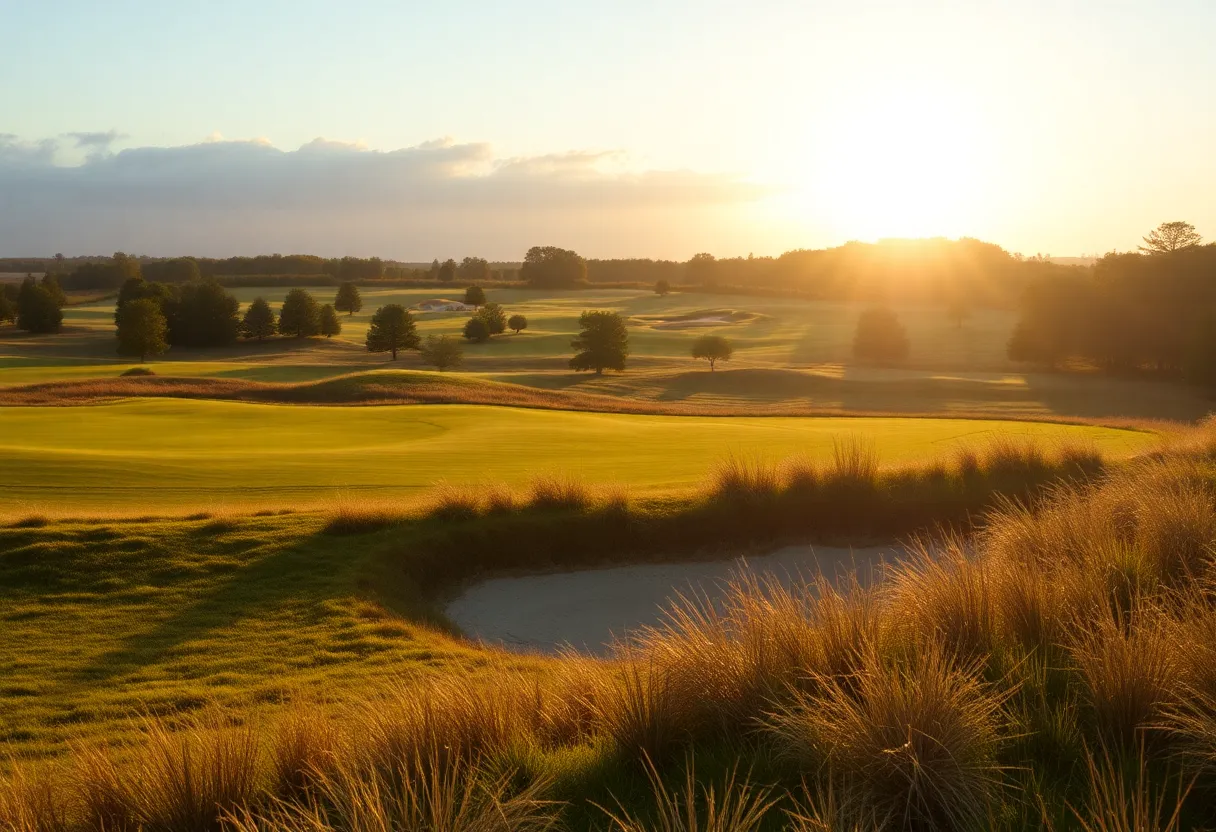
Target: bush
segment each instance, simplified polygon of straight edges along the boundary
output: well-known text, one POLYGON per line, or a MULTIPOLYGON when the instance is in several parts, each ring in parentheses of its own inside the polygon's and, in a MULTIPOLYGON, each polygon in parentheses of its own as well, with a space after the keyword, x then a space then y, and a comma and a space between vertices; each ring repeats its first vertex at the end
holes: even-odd
POLYGON ((485 322, 490 335, 496 335, 504 332, 507 325, 507 321, 505 313, 499 304, 492 302, 488 302, 478 311, 476 316, 485 322))
POLYGON ((474 316, 465 323, 463 330, 463 336, 470 341, 476 343, 482 343, 486 341, 490 338, 490 328, 484 319, 478 316, 474 316))
POLYGON ((445 335, 439 335, 429 334, 420 348, 420 354, 423 362, 442 371, 459 366, 463 360, 463 347, 458 339, 445 335))
POLYGON ((853 344, 853 356, 859 360, 880 363, 889 363, 901 361, 907 358, 910 350, 910 343, 905 329, 893 311, 886 307, 874 307, 863 312, 858 321, 853 344))
POLYGON ((464 304, 479 307, 486 303, 486 296, 484 291, 480 286, 474 285, 467 288, 464 297, 464 304))
POLYGON ((661 297, 663 297, 670 293, 671 289, 669 281, 661 279, 656 282, 654 289, 654 292, 661 297))
POLYGON ((523 314, 512 314, 507 321, 507 326, 517 334, 528 327, 528 320, 523 314))
POLYGON ((147 377, 156 375, 155 371, 150 368, 144 367, 133 367, 123 371, 120 375, 120 377, 147 377))

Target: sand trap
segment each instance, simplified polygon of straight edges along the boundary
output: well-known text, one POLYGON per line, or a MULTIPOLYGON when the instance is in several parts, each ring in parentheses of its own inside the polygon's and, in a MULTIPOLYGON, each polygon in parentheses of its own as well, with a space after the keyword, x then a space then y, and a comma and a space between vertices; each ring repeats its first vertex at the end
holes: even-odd
MULTIPOLYGON (((724 582, 745 563, 743 558, 706 562, 628 566, 563 573, 487 580, 468 589, 445 609, 448 616, 469 637, 523 651, 553 652, 565 644, 593 654, 603 654, 614 635, 623 635, 642 626, 660 623, 663 608, 676 593, 696 590, 714 598, 721 597, 724 582)), ((875 574, 880 563, 893 560, 900 552, 897 546, 855 549, 798 546, 788 547, 764 556, 747 558, 746 565, 757 574, 771 574, 785 582, 799 575, 812 576, 820 571, 834 579, 854 569, 865 579, 875 574)))

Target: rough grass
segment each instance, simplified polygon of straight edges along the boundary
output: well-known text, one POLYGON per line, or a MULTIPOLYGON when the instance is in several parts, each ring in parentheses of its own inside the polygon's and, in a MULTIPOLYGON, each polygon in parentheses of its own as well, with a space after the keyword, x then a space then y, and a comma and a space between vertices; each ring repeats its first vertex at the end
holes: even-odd
MULTIPOLYGON (((714 481, 688 503, 642 512, 559 479, 537 485, 555 504, 521 498, 497 515, 479 501, 474 515, 419 514, 396 527, 339 537, 321 534, 324 517, 257 517, 207 538, 200 530, 217 518, 147 524, 62 524, 0 531, 7 641, 6 730, 68 724, 60 742, 91 726, 73 754, 10 768, 0 789, 0 823, 15 829, 123 828, 214 829, 223 819, 241 829, 496 828, 738 829, 787 824, 804 829, 1176 829, 1212 826, 1213 765, 1212 579, 1216 574, 1216 465, 1204 448, 1126 464, 1064 487, 1058 479, 1076 460, 1062 451, 976 452, 974 462, 872 471, 867 488, 832 486, 835 461, 808 476, 801 466, 780 465, 725 491, 714 481), (459 529, 479 529, 499 544, 456 566, 496 569, 547 540, 596 540, 619 526, 688 532, 719 516, 707 539, 777 510, 801 519, 823 499, 821 518, 845 516, 848 502, 886 494, 852 516, 886 528, 982 493, 988 506, 1017 475, 1026 501, 997 508, 978 537, 928 544, 884 581, 868 588, 812 580, 787 586, 741 576, 720 607, 686 599, 672 608, 668 623, 622 644, 609 659, 514 657, 470 648, 424 625, 423 578, 468 542, 459 529), (144 703, 147 715, 128 724, 115 712, 97 719, 81 710, 115 708, 148 683, 169 689, 200 673, 227 676, 215 692, 263 677, 309 683, 335 696, 317 706, 294 696, 272 709, 230 694, 219 711, 185 698, 144 703), (336 653, 353 647, 329 675, 291 667, 283 659, 336 653), (38 712, 76 684, 75 723, 38 712), (386 689, 371 680, 405 664, 433 669, 386 689), (375 592, 382 605, 353 600, 375 592)), ((55 737, 21 738, 7 740, 50 751, 55 737)))

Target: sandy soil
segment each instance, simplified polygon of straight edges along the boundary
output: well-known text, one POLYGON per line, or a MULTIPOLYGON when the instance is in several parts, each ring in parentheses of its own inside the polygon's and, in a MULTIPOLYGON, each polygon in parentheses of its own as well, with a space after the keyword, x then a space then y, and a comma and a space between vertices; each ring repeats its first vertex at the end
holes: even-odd
POLYGON ((784 582, 821 573, 835 579, 855 569, 866 580, 877 574, 880 563, 893 560, 901 551, 895 546, 853 549, 799 546, 785 548, 764 556, 707 562, 641 565, 532 576, 492 579, 470 587, 446 608, 447 616, 469 637, 523 651, 553 652, 564 645, 595 654, 603 654, 614 636, 661 622, 663 608, 676 593, 700 592, 712 599, 721 597, 724 583, 744 565, 759 574, 771 574, 784 582))

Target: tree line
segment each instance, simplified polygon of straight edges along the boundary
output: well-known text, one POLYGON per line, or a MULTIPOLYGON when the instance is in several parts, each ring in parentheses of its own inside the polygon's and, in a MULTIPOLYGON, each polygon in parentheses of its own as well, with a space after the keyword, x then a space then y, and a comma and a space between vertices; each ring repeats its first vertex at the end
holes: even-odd
POLYGON ((324 277, 336 282, 367 282, 386 279, 469 284, 511 280, 541 289, 568 289, 603 283, 659 284, 718 290, 791 292, 814 299, 896 304, 909 302, 1014 307, 1029 284, 1045 278, 1082 278, 1090 271, 1084 266, 1062 265, 1040 256, 1026 258, 980 240, 966 239, 887 240, 876 243, 851 242, 831 248, 788 251, 778 257, 717 258, 703 251, 684 261, 641 259, 586 259, 575 251, 555 246, 535 246, 527 250, 521 263, 493 263, 477 256, 434 261, 427 267, 373 258, 325 258, 300 254, 247 257, 147 259, 119 253, 108 259, 79 262, 69 272, 67 260, 42 260, 47 270, 56 272, 67 290, 118 289, 126 279, 140 274, 153 282, 186 283, 199 278, 324 277))
POLYGON ((1018 321, 1008 345, 1009 358, 1053 368, 1077 359, 1109 372, 1140 370, 1185 376, 1201 383, 1216 384, 1216 244, 1205 245, 1191 224, 1179 221, 1164 224, 1147 236, 1138 252, 1107 254, 1091 270, 1052 279, 1037 279, 1026 288, 1020 306, 1018 321))

